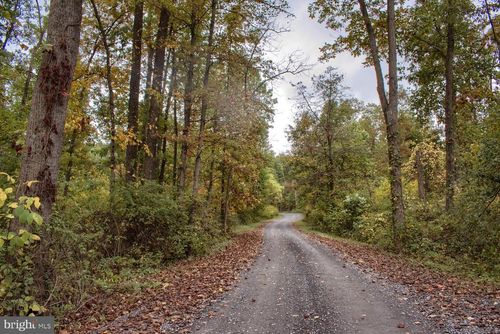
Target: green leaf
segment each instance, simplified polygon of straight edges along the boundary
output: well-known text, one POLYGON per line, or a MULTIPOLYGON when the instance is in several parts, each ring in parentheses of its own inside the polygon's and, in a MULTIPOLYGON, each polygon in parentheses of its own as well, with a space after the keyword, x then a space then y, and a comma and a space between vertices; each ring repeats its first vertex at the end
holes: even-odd
POLYGON ((21 215, 25 210, 23 207, 19 206, 15 208, 13 212, 14 215, 19 218, 21 215))
POLYGON ((32 308, 30 309, 34 312, 39 312, 43 309, 42 308, 38 303, 33 303, 30 308, 32 308))
POLYGON ((43 222, 43 218, 37 213, 32 213, 33 220, 34 220, 37 225, 41 225, 43 222))
POLYGON ((19 217, 19 221, 22 223, 29 223, 29 217, 31 216, 29 211, 25 210, 23 210, 19 217))
POLYGON ((0 248, 4 245, 5 241, 4 240, 0 238, 0 248))

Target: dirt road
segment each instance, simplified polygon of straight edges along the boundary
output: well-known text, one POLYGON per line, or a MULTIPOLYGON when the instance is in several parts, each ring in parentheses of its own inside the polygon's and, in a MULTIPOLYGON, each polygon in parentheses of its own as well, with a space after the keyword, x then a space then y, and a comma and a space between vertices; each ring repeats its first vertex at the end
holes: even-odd
POLYGON ((244 272, 239 285, 207 310, 203 316, 195 322, 192 328, 194 333, 216 333, 220 334, 241 333, 288 333, 378 333, 382 334, 401 333, 432 333, 420 320, 388 284, 372 280, 369 276, 358 269, 346 264, 329 250, 311 240, 293 228, 293 223, 303 218, 300 214, 284 214, 266 227, 263 250, 250 271, 244 272))

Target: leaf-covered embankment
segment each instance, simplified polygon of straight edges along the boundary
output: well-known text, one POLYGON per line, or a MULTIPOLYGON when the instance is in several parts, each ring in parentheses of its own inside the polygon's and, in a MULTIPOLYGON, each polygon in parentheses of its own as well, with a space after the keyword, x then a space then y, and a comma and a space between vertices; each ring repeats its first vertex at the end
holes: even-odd
POLYGON ((309 231, 304 231, 310 238, 326 246, 346 260, 358 266, 364 271, 371 271, 376 275, 395 283, 404 285, 409 291, 409 295, 402 295, 401 298, 411 298, 422 313, 442 328, 469 329, 480 328, 493 332, 500 327, 500 319, 498 306, 500 302, 500 289, 496 286, 477 283, 441 272, 433 271, 423 265, 411 262, 406 258, 389 253, 370 245, 352 242, 335 238, 331 238, 309 231))
POLYGON ((239 276, 240 271, 247 269, 253 262, 261 248, 263 235, 262 228, 236 235, 230 243, 223 249, 209 256, 182 261, 145 279, 153 283, 154 287, 145 289, 138 293, 114 293, 98 296, 77 312, 67 317, 64 322, 64 329, 72 333, 118 333, 131 332, 136 333, 183 332, 183 328, 190 323, 194 314, 213 301, 224 292, 231 288, 239 276))

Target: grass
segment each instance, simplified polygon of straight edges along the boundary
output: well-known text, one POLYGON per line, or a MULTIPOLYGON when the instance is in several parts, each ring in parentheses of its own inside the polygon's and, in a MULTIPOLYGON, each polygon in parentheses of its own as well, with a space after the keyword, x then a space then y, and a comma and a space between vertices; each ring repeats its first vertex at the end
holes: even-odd
POLYGON ((260 220, 256 222, 249 224, 238 224, 232 227, 232 234, 236 235, 240 235, 245 233, 259 229, 262 226, 266 224, 271 220, 268 219, 264 219, 266 220, 260 220))

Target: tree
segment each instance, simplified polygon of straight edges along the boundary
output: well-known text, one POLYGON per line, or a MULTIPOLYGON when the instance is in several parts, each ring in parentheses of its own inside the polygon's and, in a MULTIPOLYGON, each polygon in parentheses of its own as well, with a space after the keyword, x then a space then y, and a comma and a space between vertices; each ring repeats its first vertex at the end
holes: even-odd
POLYGON ((447 0, 447 10, 446 19, 447 23, 446 38, 445 75, 446 86, 445 101, 445 124, 446 158, 446 210, 449 211, 453 206, 453 200, 455 189, 456 178, 455 155, 455 107, 456 93, 454 81, 454 69, 455 47, 455 9, 454 0, 447 0))
MULTIPOLYGON (((319 22, 325 22, 330 29, 338 29, 347 25, 348 37, 340 36, 333 45, 329 44, 323 48, 324 56, 330 57, 342 50, 347 50, 356 55, 363 53, 368 54, 368 62, 374 67, 377 83, 377 91, 385 120, 390 173, 393 230, 394 244, 397 249, 401 249, 405 226, 405 220, 403 190, 401 176, 401 169, 400 142, 398 124, 398 111, 397 60, 396 38, 395 5, 393 0, 387 0, 386 20, 385 24, 378 22, 378 26, 384 26, 382 33, 374 29, 373 19, 370 15, 366 0, 358 0, 359 12, 355 11, 355 1, 347 0, 333 3, 317 0, 310 5, 309 9, 312 17, 318 17, 319 22), (386 91, 381 63, 382 54, 378 48, 383 34, 387 35, 388 72, 389 76, 388 89, 388 95, 386 91), (364 24, 364 31, 362 35, 357 34, 360 24, 364 24)), ((377 13, 383 12, 383 8, 377 8, 377 13)), ((378 5, 374 2, 373 6, 378 5)))
POLYGON ((113 87, 113 80, 111 60, 111 52, 108 40, 107 32, 102 22, 99 9, 97 7, 95 0, 91 0, 94 16, 97 22, 97 28, 100 34, 105 53, 106 68, 105 73, 108 95, 108 110, 110 130, 109 139, 110 137, 110 183, 112 188, 114 186, 117 161, 116 154, 116 122, 115 99, 115 93, 113 87))
POLYGON ((142 44, 143 14, 144 3, 140 0, 136 2, 134 9, 134 20, 132 32, 132 59, 130 77, 130 88, 128 108, 128 132, 129 140, 127 144, 125 163, 126 167, 126 179, 129 181, 133 179, 136 174, 137 168, 138 144, 138 127, 139 105, 140 82, 141 76, 142 44))
POLYGON ((42 215, 45 222, 49 222, 56 195, 57 179, 59 168, 59 158, 61 154, 64 134, 64 124, 66 116, 69 92, 73 75, 77 60, 80 37, 80 27, 82 15, 82 0, 65 1, 53 0, 50 5, 47 32, 47 42, 49 46, 44 52, 33 96, 26 138, 26 142, 20 176, 20 186, 18 190, 18 195, 33 195, 42 198, 42 215), (27 181, 38 181, 30 187, 27 186, 27 181))
POLYGON ((211 5, 211 15, 208 39, 207 52, 206 50, 205 70, 203 80, 203 89, 205 90, 202 96, 200 116, 200 123, 197 147, 194 170, 193 183, 193 192, 195 195, 198 191, 202 164, 202 158, 201 156, 203 147, 205 126, 206 126, 206 121, 208 105, 208 93, 210 73, 210 69, 212 65, 212 58, 215 23, 217 4, 217 0, 212 0, 211 5))
POLYGON ((162 98, 161 94, 163 77, 165 68, 166 40, 168 36, 168 32, 170 17, 170 13, 168 7, 162 6, 160 12, 158 27, 155 43, 154 63, 153 76, 149 101, 148 117, 145 126, 145 135, 144 142, 147 147, 147 152, 144 160, 143 173, 145 178, 151 180, 155 179, 158 167, 158 149, 159 137, 158 124, 162 106, 162 98))
MULTIPOLYGON (((43 55, 36 84, 34 89, 26 136, 26 141, 20 175, 17 195, 37 196, 42 200, 41 212, 46 225, 50 222, 53 205, 56 199, 56 195, 59 166, 59 159, 63 148, 64 130, 70 88, 77 60, 80 40, 80 28, 82 17, 82 0, 72 0, 68 1, 52 0, 50 4, 47 31, 47 46, 43 55), (37 182, 30 185, 31 180, 37 182)), ((35 268, 38 292, 42 297, 46 292, 46 285, 45 274, 47 270, 45 263, 46 244, 42 244, 39 248, 35 257, 35 268)), ((17 232, 20 227, 18 222, 10 225, 10 229, 17 232)))

